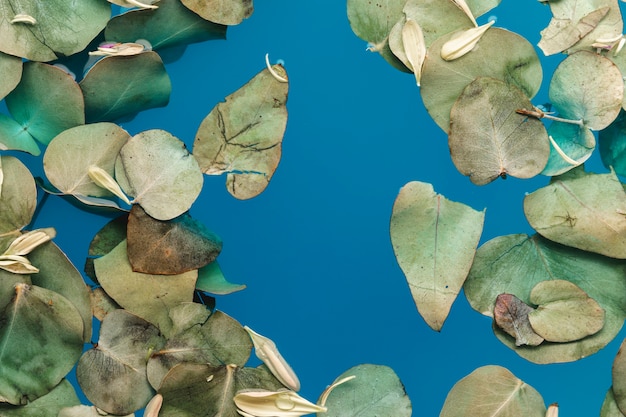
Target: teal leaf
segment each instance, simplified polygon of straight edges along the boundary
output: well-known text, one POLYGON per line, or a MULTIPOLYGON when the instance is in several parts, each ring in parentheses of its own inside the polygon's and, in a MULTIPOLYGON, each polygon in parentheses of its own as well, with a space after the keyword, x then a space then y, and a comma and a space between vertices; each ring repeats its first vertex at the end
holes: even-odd
POLYGON ((199 269, 198 272, 198 278, 196 284, 196 289, 212 294, 223 295, 229 294, 238 291, 240 291, 246 288, 246 284, 235 284, 227 281, 217 261, 214 261, 199 269))
POLYGON ((23 151, 35 156, 38 156, 41 152, 35 140, 22 125, 10 117, 0 112, 0 150, 12 150, 23 151))
POLYGON ((599 145, 600 155, 603 163, 607 168, 612 167, 619 176, 626 176, 626 113, 622 110, 613 123, 599 132, 599 145))
POLYGON ((553 121, 548 130, 548 134, 570 160, 569 161, 560 154, 555 148, 553 144, 550 147, 550 154, 548 161, 541 174, 549 176, 555 176, 560 175, 583 163, 590 157, 594 150, 596 145, 595 137, 593 133, 589 128, 575 124, 553 121))

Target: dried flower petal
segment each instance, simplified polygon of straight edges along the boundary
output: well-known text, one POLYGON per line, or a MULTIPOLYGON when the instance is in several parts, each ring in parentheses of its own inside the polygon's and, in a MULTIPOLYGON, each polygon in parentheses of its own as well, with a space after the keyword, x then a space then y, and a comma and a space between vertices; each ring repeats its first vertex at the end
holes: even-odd
POLYGON ((495 21, 491 21, 483 25, 462 31, 454 35, 442 46, 441 53, 442 60, 450 61, 459 58, 470 52, 475 46, 489 27, 493 25, 495 21))
POLYGON ((101 168, 97 166, 90 166, 88 170, 88 174, 91 180, 99 186, 106 189, 118 197, 126 203, 131 204, 130 200, 126 196, 119 185, 111 176, 108 172, 101 168))
POLYGON ((426 45, 422 29, 416 21, 412 19, 407 19, 402 29, 402 41, 407 59, 410 64, 410 68, 414 73, 416 78, 416 82, 418 86, 420 85, 421 71, 426 54, 426 45))
POLYGON ((326 412, 328 408, 310 402, 291 390, 276 391, 258 390, 242 390, 235 395, 234 401, 238 409, 238 413, 244 416, 263 417, 299 417, 304 415, 313 413, 326 412))

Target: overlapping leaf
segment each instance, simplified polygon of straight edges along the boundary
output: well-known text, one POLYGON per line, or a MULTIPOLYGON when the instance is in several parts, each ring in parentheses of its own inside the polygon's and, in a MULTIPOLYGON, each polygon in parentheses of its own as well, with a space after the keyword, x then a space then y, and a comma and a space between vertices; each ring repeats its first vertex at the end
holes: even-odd
POLYGON ((495 324, 502 330, 515 339, 515 345, 518 346, 526 345, 531 346, 536 346, 542 343, 545 339, 534 331, 529 320, 529 314, 535 309, 522 301, 513 294, 508 294, 504 293, 497 296, 493 313, 495 324))
POLYGON ((80 404, 80 401, 72 385, 67 379, 63 379, 58 385, 45 395, 23 406, 17 407, 6 404, 0 403, 0 414, 3 417, 39 417, 56 416, 62 409, 80 404))
POLYGON ((605 129, 599 132, 599 149, 603 164, 607 167, 612 167, 618 175, 626 176, 626 113, 622 110, 614 122, 605 129))
POLYGON ((4 74, 0 80, 0 100, 4 98, 7 94, 15 88, 21 79, 23 62, 20 58, 0 52, 0 74, 4 74))
POLYGON ((622 414, 626 409, 626 340, 624 340, 621 345, 613 363, 612 370, 612 377, 613 385, 611 389, 615 403, 622 414))
POLYGON ((435 192, 430 184, 414 181, 401 188, 393 207, 390 226, 391 240, 397 260, 405 275, 418 310, 430 327, 437 331, 441 329, 470 269, 473 257, 481 235, 485 212, 479 212, 463 204, 450 201, 435 192))
POLYGON ((222 295, 229 294, 233 292, 240 291, 246 288, 246 284, 235 284, 227 281, 217 261, 214 261, 198 270, 198 278, 196 284, 196 289, 213 294, 222 295))
POLYGON ((224 25, 237 25, 250 16, 253 12, 253 4, 252 0, 211 0, 207 1, 199 0, 181 0, 182 4, 195 13, 208 21, 224 25))
POLYGON ((593 133, 589 128, 575 124, 554 121, 550 126, 548 130, 548 134, 566 156, 566 157, 559 153, 553 143, 550 149, 550 153, 548 161, 541 174, 549 176, 555 176, 560 175, 577 166, 582 164, 590 157, 594 150, 596 145, 595 137, 593 133))
POLYGON ((606 395, 601 408, 600 413, 600 417, 623 417, 625 416, 621 411, 616 403, 612 387, 610 387, 606 395))
POLYGON ((0 198, 0 235, 4 235, 21 230, 25 226, 30 223, 36 207, 37 201, 37 192, 35 182, 30 172, 23 163, 13 156, 4 155, 0 157, 0 169, 2 173, 2 179, 0 198))
MULTIPOLYGON (((226 186, 230 194, 239 199, 249 199, 259 194, 267 187, 280 161, 283 136, 287 121, 287 112, 286 105, 289 83, 277 80, 268 69, 264 69, 246 84, 212 109, 200 125, 194 142, 193 153, 199 163, 200 167, 205 174, 214 175, 227 174, 226 186)), ((281 65, 274 65, 274 71, 278 71, 286 80, 286 74, 281 65)))

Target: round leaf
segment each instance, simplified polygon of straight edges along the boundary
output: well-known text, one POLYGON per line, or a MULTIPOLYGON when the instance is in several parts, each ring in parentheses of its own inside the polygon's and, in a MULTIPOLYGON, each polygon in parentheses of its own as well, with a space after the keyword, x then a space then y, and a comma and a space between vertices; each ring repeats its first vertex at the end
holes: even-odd
POLYGON ((67 379, 63 379, 60 383, 47 394, 31 402, 24 406, 18 407, 0 403, 0 414, 3 417, 37 417, 56 416, 64 408, 79 405, 80 401, 72 385, 67 379))
POLYGON ((134 197, 133 203, 139 203, 146 212, 152 217, 159 220, 168 220, 180 215, 189 209, 201 191, 203 180, 202 173, 195 158, 191 155, 180 140, 165 131, 156 129, 142 132, 132 137, 120 151, 120 157, 117 159, 115 173, 118 180, 125 193, 134 197))
POLYGON ((440 417, 493 417, 517 416, 532 417, 545 417, 546 409, 543 398, 535 389, 522 381, 505 368, 493 365, 489 365, 477 369, 456 383, 448 395, 441 411, 440 417))
POLYGON ((449 126, 450 110, 467 85, 477 77, 481 76, 497 78, 517 87, 529 98, 533 97, 539 89, 543 77, 539 60, 533 46, 524 38, 514 33, 498 28, 491 27, 481 38, 474 50, 459 58, 451 61, 446 61, 441 58, 441 48, 454 34, 445 35, 435 41, 430 47, 422 69, 421 86, 420 92, 425 106, 432 118, 447 133, 449 126))
POLYGON ((236 25, 240 23, 251 15, 253 11, 253 7, 252 0, 211 0, 207 1, 203 0, 182 0, 181 2, 189 9, 203 18, 209 21, 225 25, 236 25))
POLYGON ((362 364, 349 369, 336 378, 335 382, 350 376, 354 376, 354 378, 335 387, 328 396, 325 406, 329 409, 323 416, 332 417, 345 417, 349 416, 370 417, 382 416, 407 417, 412 415, 412 408, 410 400, 406 394, 403 384, 393 370, 387 366, 367 364, 362 364))
POLYGON ((450 131, 448 140, 452 159, 456 167, 462 174, 467 175, 474 184, 484 185, 500 177, 512 176, 520 178, 530 178, 540 173, 545 166, 550 152, 547 133, 543 124, 540 120, 515 113, 519 109, 531 109, 532 105, 526 96, 515 87, 497 79, 480 76, 467 86, 455 103, 450 113, 450 131))
POLYGON ((22 79, 18 85, 5 99, 8 110, 16 121, 21 125, 23 129, 40 142, 46 145, 58 134, 65 130, 85 123, 83 95, 77 83, 64 71, 55 66, 34 62, 28 62, 24 64, 22 79))
POLYGON ((560 245, 536 235, 532 237, 525 235, 507 235, 490 240, 478 249, 469 275, 464 285, 464 292, 472 307, 483 314, 492 317, 497 296, 503 293, 514 294, 524 302, 530 304, 530 292, 535 285, 545 280, 564 279, 571 282, 579 287, 600 304, 605 311, 605 326, 598 332, 581 340, 565 343, 551 343, 545 342, 536 347, 516 349, 514 339, 503 331, 494 328, 495 335, 504 343, 513 349, 521 356, 535 363, 548 363, 573 361, 593 354, 610 342, 620 330, 626 317, 626 282, 623 278, 626 273, 626 262, 560 245))
POLYGON ((587 51, 581 51, 567 57, 556 69, 550 84, 549 95, 551 102, 564 118, 578 120, 582 120, 586 126, 593 130, 601 130, 608 126, 617 116, 621 108, 624 95, 624 82, 620 71, 615 64, 603 56, 587 51))
POLYGON ((287 112, 286 105, 288 90, 288 83, 279 81, 265 68, 245 85, 226 98, 225 102, 219 103, 202 122, 196 135, 193 152, 203 172, 212 175, 227 173, 227 188, 231 195, 240 199, 249 199, 261 193, 268 185, 280 160, 283 136, 287 121, 287 112))
POLYGON ((72 368, 82 352, 83 342, 83 321, 75 306, 62 295, 50 290, 18 282, 14 288, 14 296, 9 304, 0 313, 0 367, 3 371, 0 375, 0 398, 4 401, 18 405, 32 401, 46 394, 55 387, 72 368))
POLYGON ((185 45, 191 43, 214 39, 225 39, 227 27, 212 22, 208 22, 182 5, 180 1, 174 0, 160 0, 156 10, 132 10, 112 18, 107 25, 105 32, 106 40, 116 42, 134 42, 138 39, 147 39, 155 50, 178 45, 185 45))
POLYGON ((626 259, 626 194, 615 173, 608 174, 588 174, 580 178, 558 180, 526 196, 524 200, 524 212, 531 226, 544 237, 562 244, 616 258, 626 259))
POLYGON ((0 52, 0 72, 3 76, 0 79, 0 100, 4 98, 7 94, 15 88, 21 79, 23 61, 18 57, 10 55, 0 52))
POLYGON ((585 162, 591 156, 596 144, 595 136, 591 130, 585 127, 573 124, 554 121, 550 126, 548 130, 548 135, 554 140, 565 155, 577 163, 574 164, 563 157, 555 148, 553 144, 550 148, 550 153, 548 161, 541 174, 549 176, 553 176, 560 175, 585 162))
POLYGON ((144 52, 139 54, 130 56, 112 56, 106 57, 97 62, 87 73, 80 84, 85 100, 86 117, 89 122, 104 121, 112 121, 124 116, 130 116, 147 109, 168 105, 171 89, 171 82, 159 55, 155 52, 144 52))
POLYGON ((86 396, 94 405, 110 414, 123 415, 129 414, 145 406, 154 393, 147 380, 146 373, 146 366, 148 358, 152 351, 160 349, 164 342, 157 328, 143 320, 123 310, 115 310, 105 316, 101 326, 98 344, 92 349, 84 353, 78 363, 76 372, 78 382, 86 396))
POLYGON ((563 280, 551 280, 538 283, 532 290, 530 294, 530 301, 539 306, 533 311, 529 312, 528 317, 533 330, 547 341, 554 342, 568 342, 578 340, 598 332, 604 326, 604 311, 595 300, 591 298, 581 289, 573 283, 563 280))
POLYGON ((95 123, 71 128, 61 133, 52 140, 46 150, 43 161, 45 173, 52 185, 62 192, 68 194, 101 197, 105 196, 109 197, 114 196, 111 192, 93 182, 88 175, 89 167, 95 166, 105 170, 113 178, 115 161, 122 146, 130 139, 130 135, 116 124, 110 123, 95 123))
POLYGON ((37 201, 37 192, 35 182, 30 172, 26 166, 16 158, 12 156, 0 156, 0 169, 2 173, 3 180, 1 185, 0 200, 0 235, 6 234, 20 230, 30 223, 36 207, 37 201))
POLYGON ((82 0, 78 2, 64 1, 20 0, 1 0, 0 5, 0 16, 3 16, 3 23, 0 27, 0 51, 9 54, 35 61, 52 61, 59 55, 69 56, 84 49, 103 28, 110 17, 111 11, 109 3, 98 0, 82 0), (31 25, 26 23, 8 23, 18 14, 28 15, 35 19, 36 23, 31 25))
POLYGON ((441 329, 469 271, 482 230, 485 212, 478 212, 463 204, 450 201, 435 193, 431 184, 416 182, 410 182, 401 188, 393 207, 390 226, 391 240, 397 260, 405 275, 418 310, 429 326, 437 332, 441 329))
POLYGON ((23 128, 21 124, 16 121, 12 118, 4 114, 0 113, 0 150, 17 150, 27 152, 35 156, 40 155, 40 150, 34 138, 23 128))

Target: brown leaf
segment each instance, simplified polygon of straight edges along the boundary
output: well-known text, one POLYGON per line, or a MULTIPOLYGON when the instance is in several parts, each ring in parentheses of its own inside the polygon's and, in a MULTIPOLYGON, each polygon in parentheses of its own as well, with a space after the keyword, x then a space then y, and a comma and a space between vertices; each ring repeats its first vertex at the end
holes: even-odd
POLYGON ((516 339, 516 346, 527 345, 532 346, 536 346, 542 343, 544 339, 535 333, 531 326, 527 315, 534 310, 534 309, 512 294, 505 294, 498 295, 494 309, 494 321, 499 328, 516 339))

